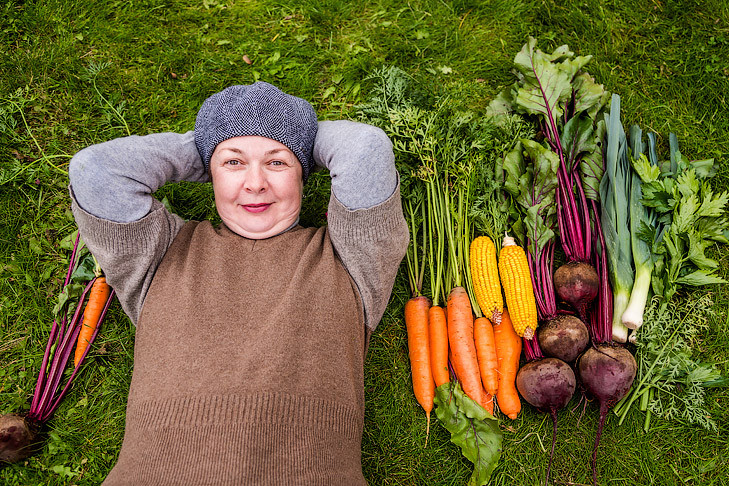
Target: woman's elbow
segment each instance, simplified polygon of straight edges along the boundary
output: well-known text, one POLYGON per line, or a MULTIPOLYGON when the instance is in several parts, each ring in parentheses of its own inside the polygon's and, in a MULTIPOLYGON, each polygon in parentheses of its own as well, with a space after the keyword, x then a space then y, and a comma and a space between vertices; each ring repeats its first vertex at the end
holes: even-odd
POLYGON ((93 165, 93 147, 86 147, 75 154, 69 162, 68 175, 71 186, 77 186, 83 184, 84 181, 88 179, 89 168, 93 165))

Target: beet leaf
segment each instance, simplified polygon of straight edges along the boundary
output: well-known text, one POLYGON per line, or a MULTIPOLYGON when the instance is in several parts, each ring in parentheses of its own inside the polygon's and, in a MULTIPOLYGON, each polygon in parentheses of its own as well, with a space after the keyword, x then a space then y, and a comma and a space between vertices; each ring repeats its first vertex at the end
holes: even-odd
POLYGON ((451 434, 451 442, 460 447, 463 455, 474 464, 474 470, 468 484, 470 486, 479 486, 487 484, 499 460, 502 450, 503 435, 498 425, 498 420, 490 414, 463 392, 459 383, 451 382, 442 385, 436 389, 435 403, 437 418, 451 434))

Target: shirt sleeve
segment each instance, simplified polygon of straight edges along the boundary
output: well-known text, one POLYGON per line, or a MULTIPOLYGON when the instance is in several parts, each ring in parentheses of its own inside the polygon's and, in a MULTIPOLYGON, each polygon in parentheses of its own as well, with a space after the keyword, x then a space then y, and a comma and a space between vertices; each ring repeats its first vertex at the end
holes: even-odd
POLYGON ((399 186, 399 179, 395 166, 391 143, 383 131, 375 127, 355 122, 321 122, 314 150, 317 163, 329 169, 332 179, 332 190, 328 210, 329 235, 336 251, 357 287, 363 303, 366 326, 370 332, 375 329, 382 317, 389 301, 396 276, 410 240, 408 227, 403 214, 399 186))
POLYGON ((393 195, 398 184, 398 176, 395 166, 392 144, 384 131, 377 127, 362 123, 345 120, 319 122, 314 148, 314 159, 316 164, 329 170, 331 179, 332 191, 344 206, 352 210, 374 207, 393 195))
POLYGON ((207 177, 194 144, 192 132, 184 134, 170 133, 125 137, 85 148, 73 157, 69 167, 70 191, 73 213, 82 238, 99 263, 109 283, 115 290, 124 311, 136 325, 153 276, 167 249, 185 223, 180 217, 166 210, 151 194, 167 182, 186 180, 204 182, 207 177))

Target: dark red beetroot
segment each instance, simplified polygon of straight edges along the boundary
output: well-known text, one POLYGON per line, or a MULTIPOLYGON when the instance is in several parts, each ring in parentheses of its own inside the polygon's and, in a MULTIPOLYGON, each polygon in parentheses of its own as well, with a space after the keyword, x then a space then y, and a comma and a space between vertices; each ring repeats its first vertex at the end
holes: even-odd
POLYGON ((4 462, 13 463, 22 460, 31 455, 33 445, 39 429, 39 425, 33 421, 21 416, 13 414, 9 414, 0 416, 0 462, 4 462))
POLYGON ((568 404, 574 393, 576 385, 575 375, 571 367, 562 360, 555 358, 544 358, 537 337, 530 340, 524 340, 524 350, 528 363, 521 367, 516 378, 516 385, 520 394, 527 402, 538 410, 551 416, 553 424, 553 434, 552 443, 544 485, 548 484, 556 441, 557 429, 557 412, 568 404))
POLYGON ((600 280, 596 271, 592 265, 582 262, 570 262, 559 267, 554 274, 554 284, 555 290, 560 299, 568 303, 576 309, 582 321, 587 323, 587 309, 598 294, 600 289, 600 280))
POLYGON ((587 327, 581 320, 574 316, 566 315, 561 315, 547 321, 542 324, 538 329, 538 336, 539 344, 543 353, 547 356, 557 358, 568 363, 573 362, 587 347, 589 343, 589 333, 587 327))
POLYGON ((593 485, 597 485, 597 471, 596 466, 597 452, 602 431, 609 409, 627 394, 635 378, 637 370, 637 364, 631 353, 623 347, 611 344, 600 344, 587 350, 579 359, 577 364, 578 373, 586 391, 598 401, 599 407, 599 422, 593 451, 592 462, 593 485))

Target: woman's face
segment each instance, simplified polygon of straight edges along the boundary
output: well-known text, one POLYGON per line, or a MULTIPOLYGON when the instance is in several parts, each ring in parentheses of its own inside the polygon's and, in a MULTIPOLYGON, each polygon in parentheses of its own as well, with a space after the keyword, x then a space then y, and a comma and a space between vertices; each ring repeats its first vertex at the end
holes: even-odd
POLYGON ((218 144, 211 158, 210 166, 216 206, 218 212, 226 226, 239 235, 252 239, 261 239, 270 237, 280 233, 292 225, 298 218, 301 206, 303 190, 302 167, 294 153, 280 142, 265 137, 255 136, 244 136, 232 138, 218 144))

